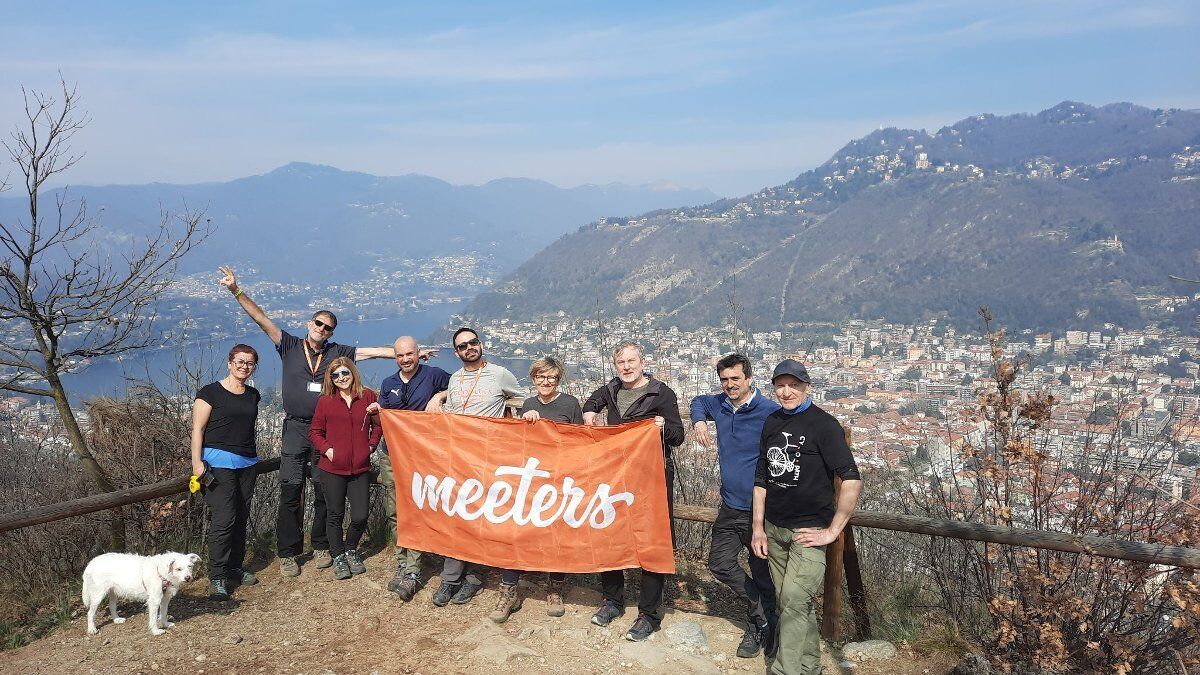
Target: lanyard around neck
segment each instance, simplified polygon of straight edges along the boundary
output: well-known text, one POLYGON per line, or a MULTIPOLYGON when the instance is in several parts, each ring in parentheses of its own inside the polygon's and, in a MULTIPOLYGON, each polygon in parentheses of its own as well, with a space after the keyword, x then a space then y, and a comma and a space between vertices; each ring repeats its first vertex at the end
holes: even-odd
POLYGON ((470 389, 462 404, 461 412, 465 412, 472 397, 482 373, 483 369, 487 366, 485 361, 475 372, 475 376, 470 389))
POLYGON ((316 363, 314 364, 311 357, 307 339, 302 341, 306 361, 309 368, 311 377, 315 379, 319 368, 323 359, 324 351, 320 352, 317 356, 316 363))

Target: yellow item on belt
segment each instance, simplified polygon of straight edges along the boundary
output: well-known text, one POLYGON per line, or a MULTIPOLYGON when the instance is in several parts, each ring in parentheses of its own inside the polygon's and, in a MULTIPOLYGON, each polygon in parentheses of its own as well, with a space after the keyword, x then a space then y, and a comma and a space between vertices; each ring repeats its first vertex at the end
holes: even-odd
POLYGON ((194 493, 201 491, 201 484, 198 476, 193 474, 190 478, 189 483, 189 492, 194 493))

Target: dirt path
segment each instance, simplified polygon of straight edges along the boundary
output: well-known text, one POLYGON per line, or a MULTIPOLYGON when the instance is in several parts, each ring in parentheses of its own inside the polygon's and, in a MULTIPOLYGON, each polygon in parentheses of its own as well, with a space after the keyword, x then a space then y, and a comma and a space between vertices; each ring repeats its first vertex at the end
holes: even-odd
MULTIPOLYGON (((17 650, 0 653, 0 673, 523 673, 764 673, 765 659, 738 659, 734 655, 742 628, 728 619, 685 609, 687 601, 677 601, 663 622, 663 629, 645 643, 635 644, 620 638, 634 617, 628 613, 607 629, 594 626, 588 621, 601 597, 593 588, 574 586, 566 597, 567 615, 561 618, 547 617, 539 574, 522 581, 525 607, 500 627, 486 619, 496 596, 494 577, 471 605, 436 608, 430 601, 437 577, 408 604, 384 589, 393 569, 387 553, 367 559, 368 573, 347 581, 334 581, 328 571, 306 566, 300 578, 282 578, 273 566, 259 572, 261 584, 237 590, 234 602, 218 603, 207 600, 203 580, 189 584, 170 606, 176 625, 160 638, 149 635, 144 606, 122 605, 127 622, 114 626, 105 615, 98 636, 86 637, 86 617, 77 618, 43 639, 17 650), (697 637, 697 625, 707 646, 686 644, 697 637)), ((905 652, 887 662, 865 663, 851 672, 864 675, 942 674, 950 669, 946 658, 919 657, 905 652)), ((842 672, 829 654, 826 673, 842 672)))

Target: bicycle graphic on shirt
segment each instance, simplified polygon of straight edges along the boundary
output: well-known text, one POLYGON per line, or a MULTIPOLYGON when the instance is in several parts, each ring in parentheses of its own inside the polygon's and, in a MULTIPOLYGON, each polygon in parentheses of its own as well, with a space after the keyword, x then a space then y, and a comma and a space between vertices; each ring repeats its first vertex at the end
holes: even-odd
POLYGON ((798 481, 799 473, 799 466, 789 449, 799 449, 805 442, 805 436, 798 437, 799 445, 794 445, 790 443, 791 434, 787 432, 781 432, 786 443, 782 446, 772 446, 767 449, 768 470, 773 478, 777 478, 788 472, 793 472, 793 481, 798 481))

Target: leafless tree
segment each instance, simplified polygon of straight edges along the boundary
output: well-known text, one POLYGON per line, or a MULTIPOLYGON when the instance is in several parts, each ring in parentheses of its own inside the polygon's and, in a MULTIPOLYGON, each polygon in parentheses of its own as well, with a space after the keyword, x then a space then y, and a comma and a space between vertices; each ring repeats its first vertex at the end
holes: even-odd
MULTIPOLYGON (((209 235, 208 221, 199 213, 187 211, 178 217, 163 213, 157 229, 144 237, 134 237, 124 251, 109 252, 97 240, 99 221, 89 213, 83 200, 69 201, 66 189, 55 192, 53 205, 43 210, 42 198, 47 182, 71 168, 82 157, 71 151, 70 140, 89 122, 80 108, 76 89, 61 82, 61 97, 23 89, 25 119, 2 144, 22 178, 28 202, 27 216, 0 223, 0 254, 0 324, 6 328, 6 340, 0 343, 0 390, 53 399, 73 451, 93 485, 100 491, 114 490, 113 482, 87 446, 61 377, 91 359, 118 355, 150 346, 154 340, 155 302, 171 283, 179 260, 209 235)), ((124 536, 115 522, 112 545, 120 546, 124 536)), ((7 182, 0 182, 0 193, 9 189, 7 182)))

